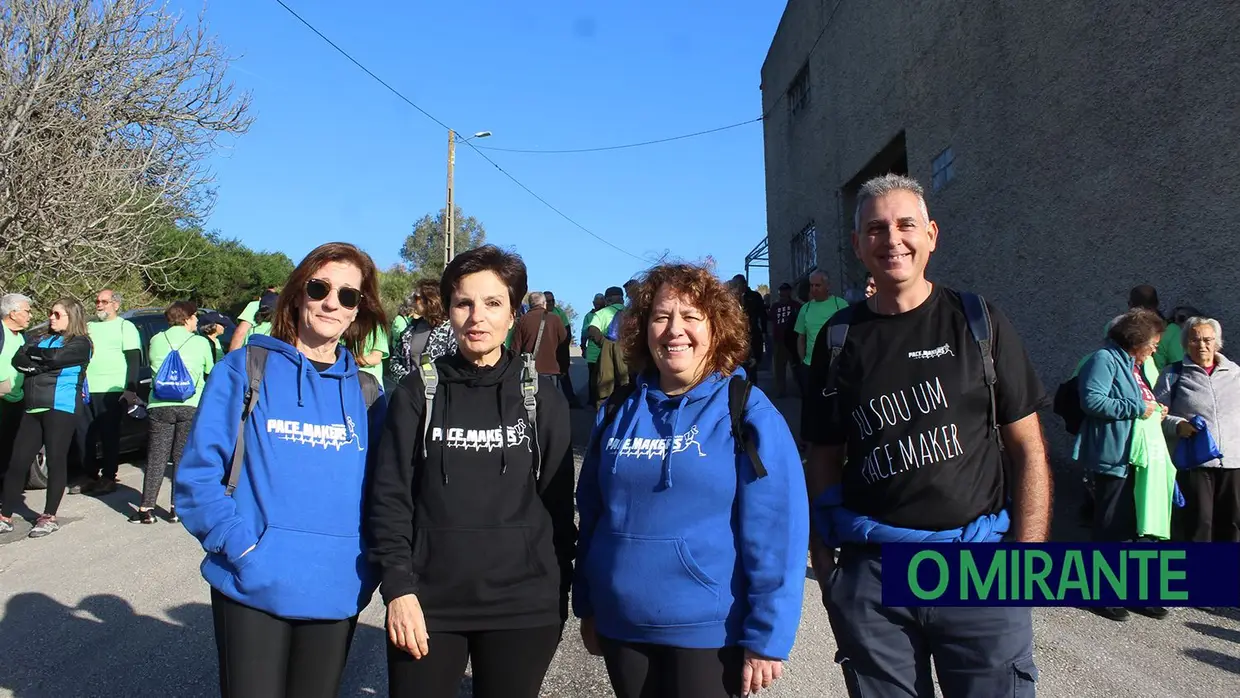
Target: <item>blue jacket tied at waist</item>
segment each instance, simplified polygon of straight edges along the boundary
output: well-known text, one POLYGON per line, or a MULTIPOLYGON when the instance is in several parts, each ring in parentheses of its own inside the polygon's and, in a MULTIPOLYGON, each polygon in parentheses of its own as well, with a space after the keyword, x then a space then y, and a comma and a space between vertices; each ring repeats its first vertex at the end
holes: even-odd
POLYGON ((835 547, 842 544, 921 543, 993 543, 1001 541, 1010 528, 1010 517, 1006 508, 995 514, 984 515, 963 527, 941 531, 928 531, 891 526, 842 507, 842 487, 838 485, 826 490, 814 500, 811 514, 815 528, 825 545, 835 547))

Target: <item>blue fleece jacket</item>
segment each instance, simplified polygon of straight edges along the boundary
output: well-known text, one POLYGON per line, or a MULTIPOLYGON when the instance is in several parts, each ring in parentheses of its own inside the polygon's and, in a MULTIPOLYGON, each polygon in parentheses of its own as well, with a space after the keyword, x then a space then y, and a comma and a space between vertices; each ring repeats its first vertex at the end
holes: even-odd
POLYGON ((1127 475, 1134 421, 1144 413, 1145 405, 1134 372, 1135 359, 1113 342, 1109 343, 1089 357, 1078 374, 1079 399, 1085 417, 1074 445, 1074 458, 1088 471, 1119 477, 1127 475))
POLYGON ((649 376, 639 377, 634 391, 603 434, 597 428, 579 478, 577 498, 580 520, 577 572, 573 590, 574 613, 579 617, 594 617, 598 634, 615 640, 704 649, 740 646, 766 658, 786 659, 792 648, 801 615, 808 534, 808 503, 801 463, 788 424, 763 393, 754 387, 746 406, 746 421, 755 432, 758 452, 769 475, 759 480, 747 455, 736 453, 728 410, 728 377, 716 374, 680 397, 669 398, 649 376))
POLYGON ((842 487, 838 485, 824 491, 814 502, 812 513, 816 533, 827 546, 834 547, 844 543, 863 544, 904 543, 993 543, 1001 541, 1010 528, 1011 523, 1009 511, 1003 508, 999 513, 983 515, 961 528, 938 531, 903 528, 889 525, 842 507, 842 487))
POLYGON ((361 529, 363 493, 370 445, 382 422, 385 400, 381 397, 367 413, 356 364, 348 351, 340 349, 335 365, 320 373, 304 355, 288 344, 265 335, 253 335, 248 344, 269 349, 265 374, 255 409, 245 425, 245 450, 242 475, 232 497, 226 496, 224 484, 237 437, 246 386, 246 350, 232 352, 210 373, 175 477, 176 506, 186 528, 200 540, 207 554, 201 568, 204 578, 215 590, 236 601, 283 618, 336 620, 355 616, 370 602, 378 577, 366 559, 361 529))

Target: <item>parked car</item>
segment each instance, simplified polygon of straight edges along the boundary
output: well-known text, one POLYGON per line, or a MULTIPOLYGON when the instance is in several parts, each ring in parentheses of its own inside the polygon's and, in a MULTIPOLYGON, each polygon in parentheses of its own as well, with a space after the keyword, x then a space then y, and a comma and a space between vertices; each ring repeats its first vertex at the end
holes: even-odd
MULTIPOLYGON (((164 317, 165 308, 148 307, 135 309, 120 313, 121 317, 134 323, 140 334, 139 395, 143 401, 148 401, 152 376, 148 352, 150 340, 155 335, 168 329, 169 325, 164 317)), ((120 446, 122 455, 145 451, 148 433, 146 421, 125 416, 122 420, 120 446)), ((42 449, 31 465, 26 489, 45 489, 47 485, 47 467, 42 449)), ((225 320, 225 330, 219 339, 222 349, 226 352, 236 325, 223 314, 217 314, 225 320)), ((47 330, 47 322, 27 330, 27 340, 43 336, 47 330)), ((199 309, 198 318, 216 312, 209 309, 199 309)))

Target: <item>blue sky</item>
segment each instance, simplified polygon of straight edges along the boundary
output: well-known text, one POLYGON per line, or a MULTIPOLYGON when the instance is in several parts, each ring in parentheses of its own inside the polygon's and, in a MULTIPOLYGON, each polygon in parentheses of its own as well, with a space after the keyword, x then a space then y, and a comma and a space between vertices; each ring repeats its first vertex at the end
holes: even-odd
MULTIPOLYGON (((341 2, 285 0, 287 4, 362 63, 437 118, 464 133, 493 131, 479 146, 525 149, 589 148, 649 140, 731 124, 760 115, 759 71, 785 3, 781 0, 629 0, 606 2, 479 0, 341 2)), ((259 249, 284 251, 295 261, 322 241, 341 239, 360 244, 384 267, 398 261, 398 250, 414 221, 445 206, 447 132, 369 78, 272 0, 207 2, 208 29, 236 60, 231 75, 239 88, 252 92, 254 126, 211 159, 220 197, 207 225, 259 249)), ((559 209, 603 238, 642 258, 663 252, 695 262, 713 254, 723 276, 741 272, 746 253, 764 237, 766 224, 761 124, 757 123, 708 136, 629 150, 572 155, 537 155, 487 151, 495 162, 559 209)), ((465 146, 457 146, 456 203, 485 224, 490 242, 518 250, 528 264, 532 289, 550 289, 582 311, 607 285, 618 285, 649 265, 598 242, 540 203, 465 146)), ((200 0, 174 0, 171 6, 191 20, 202 7, 200 0)), ((751 271, 751 286, 766 282, 765 268, 751 271)))

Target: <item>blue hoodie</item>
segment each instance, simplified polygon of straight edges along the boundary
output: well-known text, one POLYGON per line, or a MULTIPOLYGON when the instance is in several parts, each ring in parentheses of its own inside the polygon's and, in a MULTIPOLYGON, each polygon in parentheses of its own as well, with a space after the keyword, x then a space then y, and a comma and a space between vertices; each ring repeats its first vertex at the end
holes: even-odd
POLYGON ((758 452, 769 474, 758 480, 747 455, 736 453, 728 409, 728 378, 717 373, 679 398, 669 398, 649 376, 638 376, 636 388, 603 434, 596 433, 580 474, 577 496, 580 524, 577 572, 572 593, 575 615, 594 618, 598 634, 619 641, 708 649, 739 645, 763 657, 785 660, 791 651, 801 616, 809 531, 807 494, 799 455, 787 423, 765 395, 755 388, 748 401, 746 421, 755 430, 758 452))
POLYGON ((377 585, 377 574, 366 560, 361 530, 363 491, 370 445, 382 422, 385 400, 381 397, 367 413, 355 362, 348 350, 340 349, 335 365, 320 373, 295 347, 266 335, 253 335, 249 344, 270 350, 256 407, 247 422, 243 471, 232 497, 225 495, 226 472, 234 450, 246 386, 246 350, 232 352, 210 373, 175 479, 176 506, 186 528, 201 541, 207 555, 200 569, 210 586, 235 601, 283 618, 337 620, 355 616, 368 604, 377 585))

